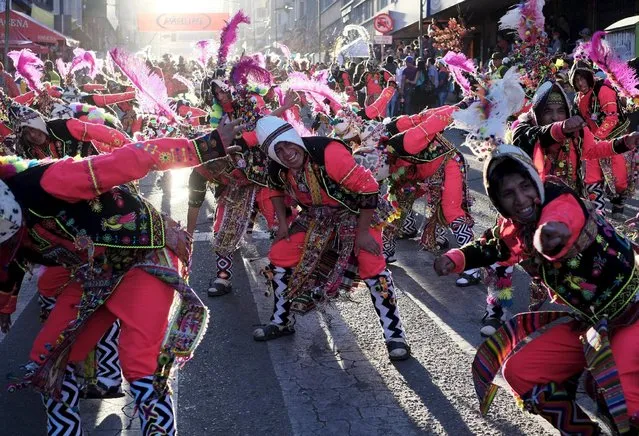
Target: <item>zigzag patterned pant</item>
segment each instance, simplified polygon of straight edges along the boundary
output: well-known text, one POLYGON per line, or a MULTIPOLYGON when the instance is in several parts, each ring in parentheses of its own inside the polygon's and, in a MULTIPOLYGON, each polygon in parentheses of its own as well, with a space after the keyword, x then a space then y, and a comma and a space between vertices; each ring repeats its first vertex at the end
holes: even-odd
POLYGON ((232 254, 228 256, 224 256, 218 252, 215 252, 216 260, 216 265, 217 269, 216 278, 222 279, 230 281, 233 275, 232 271, 233 263, 233 258, 232 254))
POLYGON ((412 210, 408 211, 402 223, 401 228, 401 234, 404 236, 414 235, 417 231, 417 216, 415 212, 411 209, 412 210))
MULTIPOLYGON (((118 386, 122 384, 122 374, 119 356, 118 345, 118 340, 120 332, 120 322, 116 321, 108 329, 96 345, 96 359, 97 367, 96 376, 98 381, 107 387, 118 386)), ((39 293, 38 298, 40 306, 40 316, 43 323, 47 318, 55 306, 57 298, 43 295, 39 293)))
POLYGON ((384 337, 387 342, 394 339, 405 339, 405 334, 395 296, 395 289, 391 273, 387 268, 376 277, 364 280, 370 292, 371 298, 383 330, 384 337))
POLYGON ((466 223, 466 217, 460 217, 453 220, 450 224, 450 228, 454 236, 459 247, 461 247, 472 241, 474 238, 474 234, 472 230, 471 226, 466 223))
POLYGON ((588 195, 588 199, 594 206, 596 211, 602 213, 600 214, 605 215, 605 211, 606 197, 604 183, 600 181, 600 183, 587 184, 586 188, 588 195))
POLYGON ((96 354, 97 372, 96 370, 97 381, 108 387, 117 386, 121 385, 122 381, 122 371, 120 363, 118 348, 118 341, 120 333, 120 322, 118 320, 110 327, 97 344, 96 349, 96 354))
POLYGON ((292 273, 292 269, 273 266, 273 278, 271 283, 274 299, 274 309, 270 321, 272 324, 276 324, 282 326, 292 326, 295 322, 295 315, 290 312, 291 302, 286 300, 283 295, 287 288, 289 279, 292 273))
POLYGON ((47 412, 47 434, 50 436, 81 436, 83 435, 79 410, 79 387, 74 373, 75 369, 73 365, 67 365, 65 372, 65 378, 62 385, 61 393, 61 397, 59 401, 43 395, 42 400, 47 412))
POLYGON ((142 434, 150 436, 161 435, 173 436, 177 434, 175 418, 174 408, 171 396, 167 394, 160 398, 158 398, 153 386, 153 376, 147 376, 132 382, 130 386, 141 421, 142 434))
POLYGON ((382 251, 385 258, 389 258, 395 255, 397 242, 395 236, 390 234, 386 231, 382 233, 382 237, 383 247, 382 251))
POLYGON ((560 431, 561 435, 574 435, 587 436, 599 434, 599 426, 596 422, 592 421, 576 402, 574 392, 559 384, 550 382, 548 385, 537 386, 528 394, 522 397, 525 409, 531 413, 539 415, 548 421, 554 427, 560 431))

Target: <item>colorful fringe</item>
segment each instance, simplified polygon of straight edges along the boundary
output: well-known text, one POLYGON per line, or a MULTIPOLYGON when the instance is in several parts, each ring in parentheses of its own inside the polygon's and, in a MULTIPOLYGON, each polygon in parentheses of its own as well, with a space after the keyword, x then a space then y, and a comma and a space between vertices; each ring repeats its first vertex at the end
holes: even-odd
POLYGON ((607 319, 603 319, 598 324, 587 331, 585 336, 586 340, 584 344, 584 353, 589 371, 596 383, 601 395, 605 400, 610 415, 613 419, 619 433, 623 434, 630 430, 630 424, 625 399, 616 365, 609 340, 607 319))
POLYGON ((570 316, 570 312, 552 311, 530 312, 518 314, 500 328, 479 347, 472 365, 472 371, 475 389, 480 401, 480 410, 482 414, 486 414, 498 390, 498 386, 492 383, 496 375, 500 371, 503 364, 513 352, 517 349, 519 344, 533 333, 548 328, 550 324, 561 318, 570 316))
POLYGON ((251 221, 251 217, 255 202, 256 191, 260 188, 253 184, 245 185, 238 185, 232 184, 225 187, 223 195, 217 200, 224 203, 224 212, 219 230, 215 234, 213 241, 213 250, 223 256, 230 257, 237 248, 251 221))

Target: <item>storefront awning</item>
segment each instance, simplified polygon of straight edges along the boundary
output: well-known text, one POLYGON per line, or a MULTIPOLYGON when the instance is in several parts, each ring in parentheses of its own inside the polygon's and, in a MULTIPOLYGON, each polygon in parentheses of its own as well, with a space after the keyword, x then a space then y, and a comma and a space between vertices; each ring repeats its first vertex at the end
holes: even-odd
MULTIPOLYGON (((72 46, 77 45, 77 41, 67 37, 61 33, 47 27, 38 22, 28 15, 12 10, 10 13, 10 31, 9 29, 10 40, 27 40, 37 44, 46 44, 53 45, 61 43, 72 46)), ((5 23, 4 14, 0 14, 0 35, 3 35, 5 30, 5 23)))

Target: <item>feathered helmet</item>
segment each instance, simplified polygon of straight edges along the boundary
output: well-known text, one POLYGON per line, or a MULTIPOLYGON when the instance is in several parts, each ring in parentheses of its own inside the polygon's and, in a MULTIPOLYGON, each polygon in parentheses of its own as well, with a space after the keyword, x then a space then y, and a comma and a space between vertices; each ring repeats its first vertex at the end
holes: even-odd
POLYGON ((519 112, 525 103, 525 92, 519 82, 520 77, 515 68, 510 68, 502 79, 486 79, 480 85, 478 92, 479 100, 472 103, 467 109, 459 110, 453 114, 453 122, 452 126, 469 132, 466 138, 466 144, 471 150, 476 155, 481 159, 485 159, 492 149, 503 142, 509 117, 514 114, 519 112))

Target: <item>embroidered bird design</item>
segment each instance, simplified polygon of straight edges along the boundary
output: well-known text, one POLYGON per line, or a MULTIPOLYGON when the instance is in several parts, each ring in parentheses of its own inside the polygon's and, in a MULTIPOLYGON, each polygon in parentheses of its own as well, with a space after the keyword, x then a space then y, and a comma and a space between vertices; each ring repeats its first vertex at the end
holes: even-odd
POLYGON ((132 212, 125 215, 118 214, 107 218, 103 218, 101 222, 102 228, 104 230, 120 231, 123 228, 130 231, 135 230, 136 226, 136 212, 132 212))

